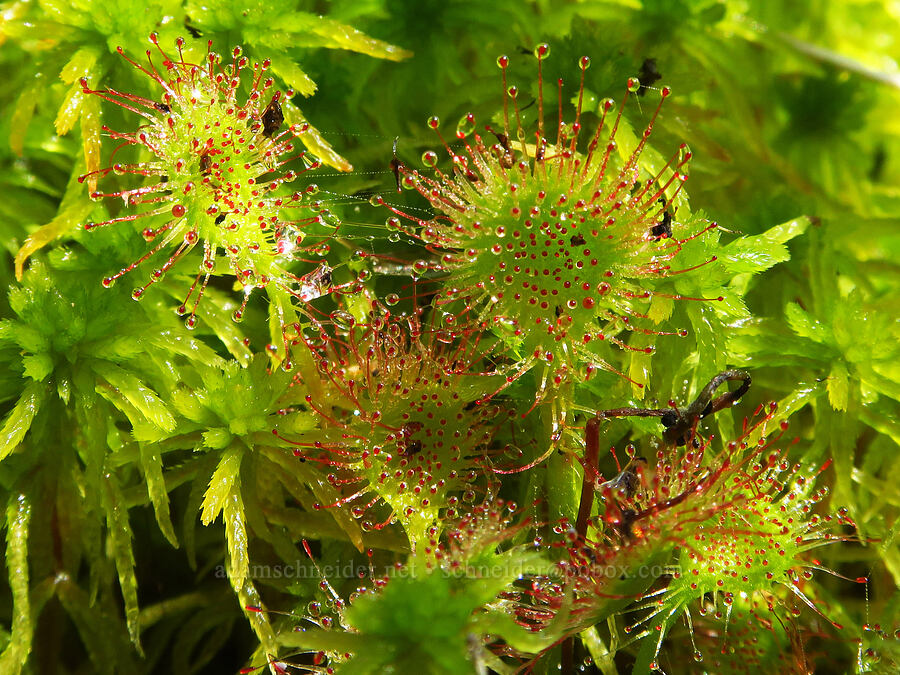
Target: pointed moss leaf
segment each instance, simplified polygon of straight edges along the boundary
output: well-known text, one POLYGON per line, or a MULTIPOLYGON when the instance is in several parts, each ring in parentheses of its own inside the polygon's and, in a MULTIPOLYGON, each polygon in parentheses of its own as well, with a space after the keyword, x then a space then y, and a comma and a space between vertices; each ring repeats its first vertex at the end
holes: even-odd
POLYGON ((84 98, 84 94, 80 83, 76 83, 71 85, 63 102, 59 109, 56 119, 54 123, 57 134, 63 136, 69 133, 79 119, 82 109, 84 98))
MULTIPOLYGON (((0 322, 0 341, 14 344, 23 350, 35 353, 47 350, 49 346, 47 339, 38 330, 24 323, 3 318, 0 322)), ((28 302, 28 293, 24 288, 12 288, 9 294, 10 307, 18 314, 28 302)))
POLYGON ((790 259, 790 255, 786 246, 786 242, 804 232, 810 223, 809 218, 803 217, 773 227, 760 235, 742 237, 724 247, 723 254, 719 259, 723 270, 727 270, 730 275, 750 272, 755 273, 768 269, 776 264, 790 259))
MULTIPOLYGON (((310 124, 306 130, 298 135, 305 146, 309 150, 325 164, 338 170, 348 172, 353 170, 353 166, 343 157, 335 151, 329 143, 315 127, 310 124)), ((305 117, 296 105, 289 100, 285 100, 282 106, 286 120, 291 124, 302 125, 307 123, 305 117)))
POLYGON ((247 532, 245 523, 243 502, 240 493, 240 485, 238 480, 231 486, 222 503, 223 517, 230 563, 229 572, 233 587, 238 590, 243 586, 249 574, 249 557, 247 532))
MULTIPOLYGON (((368 55, 372 57, 398 61, 411 57, 412 52, 371 37, 348 25, 324 17, 315 17, 315 22, 298 31, 300 40, 307 36, 312 37, 318 44, 312 45, 344 49, 368 55)), ((294 13, 295 20, 303 19, 301 13, 294 13)), ((292 21, 288 16, 287 21, 292 21)))
POLYGON ((6 418, 0 430, 0 462, 4 459, 15 449, 25 436, 47 395, 47 386, 39 382, 32 382, 27 386, 13 409, 6 418))
POLYGON ((129 522, 128 511, 123 499, 117 476, 113 473, 109 473, 104 477, 103 506, 106 513, 107 526, 113 557, 117 571, 125 609, 126 623, 131 641, 141 653, 138 596, 134 555, 132 547, 132 532, 129 522))
POLYGON ((204 390, 192 391, 188 389, 178 389, 169 396, 172 405, 179 414, 191 421, 202 426, 216 426, 220 421, 209 407, 209 398, 204 390))
POLYGON ((21 92, 14 106, 10 126, 9 140, 11 148, 15 154, 21 156, 23 152, 27 129, 33 117, 39 94, 45 85, 45 78, 42 73, 37 73, 33 80, 21 92))
POLYGON ((153 506, 157 522, 163 534, 174 548, 178 548, 179 544, 171 520, 169 506, 169 499, 163 472, 162 460, 158 445, 145 443, 139 445, 141 463, 149 497, 153 506))
POLYGON ((793 331, 802 337, 808 338, 822 344, 828 345, 833 344, 829 331, 826 327, 804 310, 796 302, 789 302, 785 309, 785 313, 788 323, 793 331))
MULTIPOLYGON (((208 299, 210 303, 205 302, 200 304, 197 309, 197 315, 213 332, 219 339, 234 359, 243 364, 249 362, 251 355, 249 348, 244 344, 244 336, 239 325, 230 318, 230 312, 222 312, 222 306, 226 301, 225 296, 219 293, 214 289, 207 289, 204 298, 208 299)), ((166 286, 168 292, 181 303, 181 290, 166 286)))
POLYGON ((312 96, 316 90, 316 85, 312 80, 300 67, 296 65, 290 57, 283 53, 281 54, 272 54, 272 62, 271 69, 277 75, 290 87, 296 90, 296 92, 306 97, 312 96))
POLYGON ((15 268, 16 278, 21 281, 25 262, 32 254, 60 236, 69 232, 84 222, 95 205, 85 197, 64 207, 54 219, 41 227, 27 238, 16 255, 15 260, 15 268))
POLYGON ((10 639, 0 658, 0 672, 16 675, 20 672, 31 650, 34 627, 31 607, 28 554, 28 538, 32 507, 30 499, 24 494, 12 494, 9 500, 6 511, 6 563, 13 604, 13 613, 10 639))
POLYGON ((203 341, 169 331, 164 331, 158 335, 151 338, 147 341, 157 348, 174 352, 182 355, 193 361, 217 367, 223 367, 225 362, 218 354, 203 341))
POLYGON ((719 323, 714 309, 706 304, 692 303, 686 308, 697 343, 699 360, 696 369, 696 382, 706 382, 717 372, 724 369, 726 356, 725 341, 725 336, 719 328, 719 323))
POLYGON ((24 368, 23 374, 28 377, 36 381, 42 381, 53 371, 54 365, 53 361, 50 355, 45 353, 23 356, 22 361, 24 368))
POLYGON ((61 573, 56 580, 56 594, 76 628, 83 644, 97 673, 135 673, 139 671, 131 655, 134 651, 129 646, 127 638, 120 623, 115 620, 113 612, 107 612, 92 602, 90 596, 77 586, 67 574, 61 573))
POLYGON ((219 428, 214 428, 202 433, 202 435, 205 445, 211 449, 221 450, 227 447, 232 441, 234 437, 227 429, 219 428))
POLYGON ((244 454, 242 449, 236 445, 227 449, 220 460, 217 467, 210 480, 201 507, 201 522, 206 527, 215 520, 231 493, 232 489, 239 480, 240 464, 244 454))
POLYGON ((112 363, 104 361, 95 361, 93 365, 95 371, 101 376, 145 416, 147 420, 165 431, 173 431, 175 427, 175 420, 164 403, 159 399, 157 395, 133 375, 112 363))
POLYGON ((829 401, 834 410, 847 411, 849 386, 848 377, 849 377, 847 369, 843 362, 837 360, 833 365, 827 381, 827 388, 829 401))
POLYGON ((222 596, 207 599, 202 609, 181 621, 171 640, 171 674, 200 672, 219 654, 224 644, 231 640, 231 634, 234 623, 241 618, 233 612, 234 599, 225 597, 231 603, 223 602, 222 596))
POLYGON ((81 131, 86 174, 89 176, 86 181, 89 191, 94 192, 97 186, 98 173, 101 167, 101 114, 99 97, 89 96, 82 102, 81 131))
MULTIPOLYGON (((306 463, 298 463, 295 458, 278 448, 264 447, 260 449, 272 463, 272 470, 276 472, 279 482, 301 503, 307 500, 310 489, 320 504, 332 504, 340 499, 340 494, 322 475, 306 463)), ((359 551, 364 550, 362 533, 359 522, 345 509, 328 507, 327 512, 359 551)))
POLYGON ((655 323, 659 323, 670 318, 674 308, 674 299, 659 295, 654 295, 651 301, 650 307, 648 311, 648 318, 655 323))
MULTIPOLYGON (((261 612, 245 611, 246 616, 259 640, 261 648, 268 653, 278 653, 280 642, 277 638, 267 615, 261 612)), ((249 579, 236 589, 240 604, 245 607, 251 606, 258 607, 263 606, 263 600, 254 584, 249 579)))
POLYGON ((216 466, 216 458, 212 453, 198 456, 195 476, 192 481, 182 521, 182 529, 185 553, 192 570, 197 568, 196 554, 197 513, 201 510, 201 506, 207 486, 216 466))

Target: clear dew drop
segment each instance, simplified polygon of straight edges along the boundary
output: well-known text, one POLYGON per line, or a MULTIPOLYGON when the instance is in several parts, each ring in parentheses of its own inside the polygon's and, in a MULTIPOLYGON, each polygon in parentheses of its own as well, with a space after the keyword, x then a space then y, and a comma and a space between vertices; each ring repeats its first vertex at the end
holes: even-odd
POLYGON ((353 316, 345 311, 339 310, 331 313, 330 318, 334 325, 338 330, 349 331, 355 324, 355 320, 353 316))
POLYGON ((693 655, 693 659, 697 662, 702 662, 704 657, 703 656, 702 652, 698 650, 694 650, 693 655))
POLYGON ((627 81, 627 87, 628 91, 633 93, 638 91, 641 87, 641 83, 637 77, 630 77, 627 81))
POLYGON ((456 134, 457 138, 462 139, 470 135, 474 131, 475 125, 475 119, 473 113, 469 113, 460 118, 456 128, 456 134))
POLYGON ((428 150, 422 153, 421 158, 423 164, 428 167, 433 168, 437 165, 438 161, 438 157, 437 153, 431 150, 428 150))
POLYGON ((391 293, 385 296, 385 303, 389 306, 396 306, 400 302, 400 298, 398 294, 394 293, 391 293))

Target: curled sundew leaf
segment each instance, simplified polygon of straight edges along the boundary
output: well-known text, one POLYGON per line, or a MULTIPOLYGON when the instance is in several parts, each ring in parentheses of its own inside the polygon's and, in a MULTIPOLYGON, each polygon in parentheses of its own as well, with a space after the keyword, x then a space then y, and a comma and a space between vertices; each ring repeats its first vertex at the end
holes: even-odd
POLYGON ((32 507, 30 498, 25 494, 11 494, 6 511, 7 534, 6 562, 13 601, 13 613, 10 639, 0 658, 0 672, 11 674, 18 674, 31 651, 34 627, 29 588, 30 584, 28 554, 28 538, 32 507))
POLYGON ((201 522, 206 527, 215 520, 229 498, 233 488, 239 481, 240 466, 244 453, 240 447, 234 445, 225 451, 209 482, 208 488, 204 496, 201 508, 201 522))
POLYGON ((25 436, 47 395, 48 390, 45 384, 35 381, 27 386, 13 409, 7 417, 0 431, 0 462, 4 459, 15 449, 25 436))
POLYGON ((156 444, 140 444, 140 458, 145 480, 147 484, 147 491, 153 506, 157 522, 163 534, 174 548, 178 548, 179 544, 172 525, 169 508, 169 499, 163 472, 161 454, 156 444))

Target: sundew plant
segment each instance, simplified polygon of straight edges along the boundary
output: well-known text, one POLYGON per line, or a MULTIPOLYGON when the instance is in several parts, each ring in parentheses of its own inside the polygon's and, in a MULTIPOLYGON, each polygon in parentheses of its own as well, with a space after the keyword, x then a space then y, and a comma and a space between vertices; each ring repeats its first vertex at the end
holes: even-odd
POLYGON ((0 382, 0 494, 4 572, 0 576, 0 673, 514 674, 519 673, 895 673, 900 671, 900 179, 900 8, 888 1, 770 3, 762 0, 504 0, 269 2, 12 0, 0 7, 0 382))

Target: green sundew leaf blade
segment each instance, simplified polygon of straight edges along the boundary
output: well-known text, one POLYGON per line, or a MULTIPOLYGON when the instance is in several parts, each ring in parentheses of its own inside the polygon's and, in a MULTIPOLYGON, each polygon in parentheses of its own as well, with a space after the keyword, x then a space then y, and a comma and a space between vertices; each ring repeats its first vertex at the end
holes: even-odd
POLYGON ((157 522, 163 534, 174 548, 178 548, 179 544, 175 534, 170 514, 168 494, 163 473, 162 460, 158 445, 154 444, 139 444, 141 463, 149 497, 153 506, 157 522))
POLYGON ((6 562, 11 593, 13 601, 13 611, 11 631, 9 642, 0 657, 0 672, 15 675, 21 672, 22 667, 31 651, 34 628, 31 603, 29 592, 30 583, 28 557, 28 540, 31 515, 31 501, 27 495, 21 493, 11 495, 6 510, 6 562))
POLYGON ((145 416, 147 420, 163 430, 170 432, 174 430, 176 425, 174 418, 163 401, 136 377, 119 367, 107 361, 98 360, 93 363, 94 370, 122 395, 130 403, 145 416))
POLYGON ((201 507, 201 521, 203 525, 207 526, 214 521, 223 508, 231 493, 232 487, 238 484, 240 466, 243 456, 243 452, 238 446, 234 445, 225 451, 209 482, 208 488, 205 493, 201 507))
POLYGON ((17 403, 4 422, 0 434, 0 461, 6 458, 20 443, 29 429, 47 395, 47 386, 39 382, 32 382, 25 389, 17 403))

